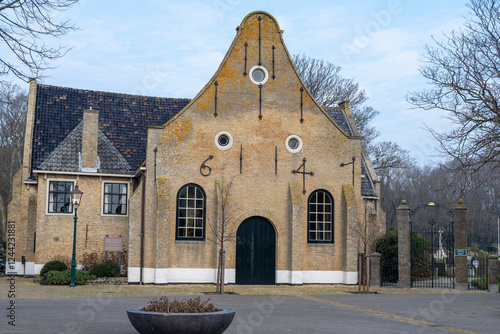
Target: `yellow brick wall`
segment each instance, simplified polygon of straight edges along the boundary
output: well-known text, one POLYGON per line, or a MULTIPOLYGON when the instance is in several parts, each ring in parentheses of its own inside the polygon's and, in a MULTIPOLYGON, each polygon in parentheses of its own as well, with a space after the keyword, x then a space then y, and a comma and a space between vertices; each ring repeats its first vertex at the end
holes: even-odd
MULTIPOLYGON (((294 271, 356 271, 356 257, 360 247, 359 240, 349 232, 349 224, 364 218, 360 192, 361 138, 347 136, 319 107, 298 77, 282 39, 282 34, 276 21, 268 13, 256 12, 247 16, 239 27, 234 41, 215 75, 185 109, 163 126, 149 127, 148 133, 145 188, 145 196, 139 179, 135 191, 129 178, 52 174, 37 174, 37 185, 22 184, 29 167, 29 158, 15 177, 14 198, 9 207, 9 220, 17 221, 18 253, 37 264, 43 264, 57 256, 71 258, 73 238, 73 214, 59 215, 47 214, 47 187, 50 180, 77 181, 84 194, 78 213, 77 244, 77 263, 82 263, 83 253, 103 253, 104 235, 115 236, 122 235, 129 255, 128 266, 140 267, 142 206, 144 195, 144 268, 217 268, 217 246, 212 240, 210 224, 216 224, 218 202, 216 184, 232 181, 230 197, 232 219, 227 233, 234 236, 240 224, 249 217, 262 216, 271 222, 276 232, 276 269, 294 271), (179 188, 188 183, 195 183, 203 188, 207 196, 205 241, 175 241, 176 199, 179 188), (307 244, 307 201, 310 194, 316 189, 326 189, 334 197, 334 244, 307 244), (101 215, 102 185, 104 181, 128 182, 129 209, 127 217, 101 215), (261 19, 261 39, 260 58, 270 77, 261 90, 262 105, 259 109, 259 86, 250 81, 249 72, 259 62, 259 15, 261 19), (234 142, 230 149, 222 151, 213 142, 220 131, 230 132, 234 142), (290 153, 284 144, 289 135, 299 136, 304 144, 300 153, 290 153), (314 172, 314 176, 306 175, 304 186, 302 174, 292 174, 303 162, 307 158, 305 172, 314 172), (351 165, 341 169, 340 164, 351 161, 355 157, 355 183, 353 188, 351 165), (212 171, 207 177, 200 174, 201 164, 212 155, 206 164, 212 171), (33 241, 33 231, 36 231, 36 254, 30 253, 30 245, 33 241), (217 114, 215 118, 215 82, 217 82, 217 114), (301 122, 301 87, 303 91, 303 122, 301 122), (245 77, 245 43, 247 43, 247 61, 245 77), (277 150, 277 174, 275 163, 277 150), (240 154, 242 163, 240 174, 240 154)), ((235 240, 226 244, 226 268, 235 269, 235 240)), ((385 225, 383 213, 375 202, 379 216, 375 219, 382 233, 385 225)), ((35 92, 30 92, 30 103, 34 105, 35 92)))
MULTIPOLYGON (((105 236, 117 237, 121 234, 124 238, 124 245, 128 248, 128 229, 129 217, 112 215, 108 216, 101 214, 101 207, 103 199, 102 188, 102 182, 128 182, 126 178, 119 178, 88 176, 79 176, 78 181, 79 189, 84 192, 77 214, 76 261, 78 265, 82 263, 84 253, 92 253, 103 254, 105 236)), ((41 174, 38 177, 37 233, 36 242, 35 264, 42 264, 52 260, 56 256, 62 256, 71 259, 72 252, 74 223, 73 214, 53 214, 47 213, 47 188, 50 180, 76 181, 76 176, 41 174)), ((132 192, 131 185, 128 181, 129 197, 132 192)))
MULTIPOLYGON (((355 270, 351 253, 348 267, 346 263, 345 217, 342 213, 343 184, 352 184, 352 167, 341 168, 340 164, 356 158, 353 202, 360 203, 361 138, 349 138, 323 111, 305 89, 303 95, 303 123, 300 122, 300 88, 304 87, 295 70, 283 42, 280 30, 273 18, 263 13, 254 13, 245 18, 229 51, 216 74, 192 102, 162 129, 150 130, 147 155, 148 243, 147 258, 155 258, 157 268, 215 268, 217 247, 209 241, 175 241, 176 213, 175 209, 177 192, 186 183, 196 183, 204 189, 207 195, 207 222, 216 221, 216 180, 222 178, 233 181, 231 189, 231 200, 235 208, 235 219, 230 227, 230 233, 235 234, 240 223, 246 218, 257 215, 267 218, 274 226, 277 233, 277 270, 355 270), (307 198, 315 189, 327 189, 335 200, 335 244, 307 244, 307 198), (261 16, 261 62, 272 77, 272 46, 275 46, 275 79, 270 78, 262 87, 262 119, 259 119, 259 87, 243 74, 245 51, 244 43, 248 43, 247 56, 247 72, 259 61, 257 16, 261 16), (219 131, 228 131, 235 141, 229 150, 224 151, 217 148, 213 140, 219 131), (289 153, 284 144, 288 135, 297 135, 303 140, 303 147, 300 153, 289 153), (302 175, 290 173, 302 164, 303 158, 307 158, 306 171, 314 171, 314 176, 306 175, 306 194, 302 194, 302 175), (206 163, 212 170, 208 177, 200 175, 200 166, 210 155, 214 157, 206 163), (155 163, 153 150, 156 146, 156 185, 151 177, 155 163), (215 117, 215 84, 217 80, 217 117, 215 117), (276 146, 278 163, 275 176, 275 150, 276 146), (292 212, 292 201, 300 212, 292 212), (240 175, 240 154, 242 154, 242 172, 240 175)), ((235 242, 227 246, 227 268, 235 268, 235 242)), ((348 216, 359 214, 356 210, 348 216)), ((151 259, 147 266, 154 266, 151 259)))

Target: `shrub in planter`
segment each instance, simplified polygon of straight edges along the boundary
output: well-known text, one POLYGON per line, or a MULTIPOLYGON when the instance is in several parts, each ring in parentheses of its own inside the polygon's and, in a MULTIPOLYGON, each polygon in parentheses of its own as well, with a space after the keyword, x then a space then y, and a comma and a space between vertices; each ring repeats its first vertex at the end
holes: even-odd
MULTIPOLYGON (((69 269, 64 271, 51 271, 46 274, 42 280, 42 284, 53 285, 69 285, 71 281, 71 270, 69 269)), ((75 285, 84 285, 88 279, 96 278, 87 271, 80 271, 76 270, 75 273, 75 285)))
POLYGON ((48 261, 41 270, 40 273, 41 276, 43 276, 49 272, 52 271, 64 271, 68 269, 68 268, 65 263, 64 263, 60 261, 48 261))
POLYGON ((148 305, 142 308, 141 311, 153 312, 170 313, 198 313, 215 312, 220 311, 214 305, 213 303, 210 303, 210 299, 203 301, 199 297, 192 299, 178 301, 180 300, 175 299, 171 302, 165 295, 159 299, 154 298, 148 302, 148 305))
POLYGON ((113 262, 105 262, 107 263, 98 264, 94 265, 90 270, 90 274, 95 276, 98 277, 118 277, 120 272, 120 268, 119 268, 118 264, 117 264, 113 262))
POLYGON ((175 299, 171 302, 166 296, 159 299, 150 300, 147 306, 142 308, 138 307, 128 309, 127 313, 130 321, 136 330, 142 334, 152 334, 156 333, 173 334, 221 334, 229 327, 235 315, 235 309, 217 308, 211 303, 209 303, 210 299, 202 302, 199 297, 192 299, 179 301, 175 299))

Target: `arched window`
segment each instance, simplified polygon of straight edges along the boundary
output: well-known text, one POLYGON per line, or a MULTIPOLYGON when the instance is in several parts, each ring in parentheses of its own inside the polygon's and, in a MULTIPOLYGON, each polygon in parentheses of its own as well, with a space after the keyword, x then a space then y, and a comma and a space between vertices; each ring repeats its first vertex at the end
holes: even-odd
POLYGON ((205 240, 205 223, 206 197, 203 188, 195 184, 187 184, 180 189, 177 196, 177 211, 176 234, 176 240, 205 240))
POLYGON ((333 226, 334 222, 334 211, 333 204, 334 206, 333 198, 330 193, 324 190, 316 190, 309 196, 308 203, 308 243, 333 243, 334 237, 334 230, 333 226))

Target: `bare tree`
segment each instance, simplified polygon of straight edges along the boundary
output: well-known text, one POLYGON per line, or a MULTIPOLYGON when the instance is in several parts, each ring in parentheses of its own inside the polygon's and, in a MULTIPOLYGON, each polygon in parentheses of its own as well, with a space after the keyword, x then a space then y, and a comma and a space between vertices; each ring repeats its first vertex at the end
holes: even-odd
POLYGON ((408 151, 401 148, 397 143, 384 141, 369 146, 370 154, 374 168, 379 176, 383 178, 389 174, 393 170, 399 168, 406 168, 411 167, 414 163, 414 159, 410 155, 408 151))
POLYGON ((380 136, 380 132, 376 130, 376 129, 372 124, 376 116, 380 115, 380 112, 371 107, 364 106, 356 109, 353 109, 352 114, 354 121, 359 132, 362 137, 364 142, 367 147, 370 147, 373 142, 373 140, 380 136))
POLYGON ((374 120, 380 113, 372 107, 363 105, 368 99, 366 94, 353 79, 345 79, 340 72, 342 68, 326 61, 317 59, 311 58, 303 54, 293 55, 293 61, 298 72, 310 92, 321 106, 333 106, 343 101, 349 101, 351 112, 359 132, 363 139, 364 144, 374 166, 377 171, 387 171, 393 168, 402 168, 407 166, 411 161, 409 153, 401 148, 398 144, 390 142, 374 143, 374 141, 380 134, 372 124, 374 120))
POLYGON ((375 243, 379 235, 378 226, 376 220, 377 215, 375 211, 374 204, 364 200, 364 205, 363 220, 358 219, 347 227, 359 239, 363 248, 361 267, 361 281, 358 283, 362 285, 362 290, 363 294, 366 293, 367 281, 367 257, 375 245, 375 243))
POLYGON ((407 100, 416 107, 427 110, 440 109, 448 112, 447 118, 455 124, 455 129, 441 133, 429 128, 429 130, 439 143, 442 154, 459 162, 458 168, 467 173, 477 171, 487 164, 492 165, 497 174, 500 166, 500 0, 471 0, 467 6, 471 11, 471 17, 467 19, 464 27, 449 34, 444 34, 442 42, 434 38, 435 46, 425 46, 426 53, 420 73, 431 83, 431 88, 420 92, 411 92, 407 100))
POLYGON ((349 101, 351 107, 355 109, 368 99, 364 90, 359 88, 359 84, 355 83, 353 79, 346 79, 340 75, 341 67, 323 60, 311 58, 303 54, 297 54, 292 57, 295 66, 299 74, 310 92, 321 106, 329 107, 334 106, 343 101, 349 101))
POLYGON ((217 279, 216 292, 220 294, 224 294, 225 253, 225 247, 227 242, 235 241, 236 237, 235 232, 231 230, 231 226, 235 219, 234 214, 235 210, 230 199, 230 192, 233 182, 232 178, 228 183, 224 177, 220 180, 216 181, 217 203, 218 201, 216 217, 216 221, 214 224, 208 223, 211 230, 211 235, 206 237, 208 240, 213 242, 217 245, 218 251, 217 279))
MULTIPOLYGON (((497 228, 497 222, 500 212, 500 175, 494 175, 487 169, 493 167, 487 165, 483 168, 469 177, 455 173, 454 169, 459 163, 455 161, 447 161, 441 165, 427 166, 423 167, 416 165, 403 169, 393 169, 382 181, 382 194, 381 205, 387 215, 387 229, 396 229, 396 210, 402 199, 406 200, 412 209, 433 202, 447 210, 440 210, 437 218, 441 221, 450 221, 449 211, 454 207, 458 199, 463 199, 467 208, 467 224, 469 245, 477 250, 492 251, 496 250, 497 228)), ((413 223, 417 225, 427 224, 428 218, 425 213, 426 210, 421 210, 414 218, 413 223)))
POLYGON ((10 84, 0 85, 0 211, 1 229, 2 241, 5 237, 5 229, 7 221, 7 207, 11 197, 12 185, 13 176, 19 168, 22 162, 24 138, 25 124, 28 98, 28 94, 17 85, 10 84))
POLYGON ((76 28, 67 21, 59 22, 55 17, 58 13, 67 9, 74 5, 79 0, 7 0, 0 2, 0 41, 10 53, 11 57, 5 52, 0 57, 0 76, 5 76, 10 73, 25 81, 32 77, 39 77, 44 70, 52 68, 49 62, 65 55, 69 48, 62 46, 51 47, 45 44, 46 37, 50 36, 58 38, 76 28))

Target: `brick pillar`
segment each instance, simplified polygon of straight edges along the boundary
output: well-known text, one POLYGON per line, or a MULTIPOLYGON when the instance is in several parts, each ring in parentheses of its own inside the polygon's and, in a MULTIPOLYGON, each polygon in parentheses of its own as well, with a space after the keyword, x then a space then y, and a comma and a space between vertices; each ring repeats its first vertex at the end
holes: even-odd
POLYGON ((499 264, 498 255, 494 254, 490 254, 488 258, 488 267, 489 273, 488 271, 489 283, 489 289, 487 289, 491 292, 498 293, 499 291, 498 279, 499 271, 499 264))
POLYGON ((370 286, 373 287, 377 288, 381 287, 381 254, 376 252, 371 254, 370 255, 370 286))
POLYGON ((407 288, 411 287, 411 241, 409 215, 410 208, 407 205, 405 200, 402 200, 400 205, 397 209, 398 244, 398 279, 397 288, 407 288))
POLYGON ((308 199, 304 199, 302 192, 301 184, 297 182, 289 182, 290 200, 290 210, 289 214, 290 220, 290 233, 289 244, 288 246, 290 250, 289 255, 289 260, 290 276, 284 279, 284 283, 288 281, 291 284, 302 285, 304 280, 303 274, 304 252, 304 247, 305 241, 304 236, 307 236, 306 226, 304 223, 304 212, 308 212, 304 203, 308 199))
MULTIPOLYGON (((454 209, 454 224, 455 246, 455 250, 460 249, 462 250, 467 249, 467 239, 466 216, 466 208, 461 199, 458 202, 458 203, 454 209)), ((459 256, 455 256, 455 288, 458 290, 468 290, 467 264, 467 255, 461 255, 459 256)))

